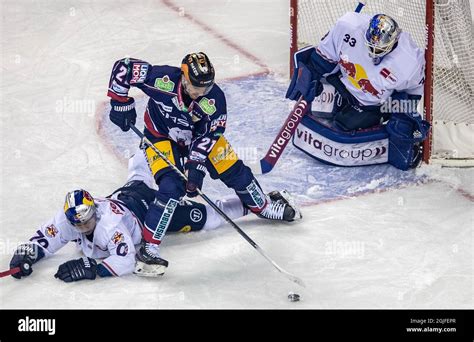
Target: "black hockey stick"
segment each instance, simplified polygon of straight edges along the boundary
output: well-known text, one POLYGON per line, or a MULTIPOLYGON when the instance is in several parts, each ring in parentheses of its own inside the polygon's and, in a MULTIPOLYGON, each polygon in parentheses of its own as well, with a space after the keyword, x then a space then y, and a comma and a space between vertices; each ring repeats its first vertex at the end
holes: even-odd
MULTIPOLYGON (((231 219, 206 195, 198 187, 197 191, 200 196, 218 213, 255 249, 281 273, 288 279, 297 284, 305 288, 304 282, 299 278, 283 269, 270 258, 243 230, 231 219)), ((132 123, 130 127, 142 140, 146 144, 163 160, 185 181, 187 181, 186 175, 179 170, 174 164, 170 162, 168 158, 145 137, 143 133, 138 130, 132 123)))

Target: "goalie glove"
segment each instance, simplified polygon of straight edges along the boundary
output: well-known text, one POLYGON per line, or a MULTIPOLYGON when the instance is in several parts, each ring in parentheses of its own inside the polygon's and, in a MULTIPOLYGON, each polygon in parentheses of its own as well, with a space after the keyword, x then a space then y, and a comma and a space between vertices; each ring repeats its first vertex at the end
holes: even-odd
POLYGON ((286 98, 293 100, 298 100, 302 96, 308 102, 312 102, 314 98, 320 95, 323 91, 323 87, 319 79, 316 75, 315 77, 308 66, 300 62, 300 66, 294 70, 293 76, 289 86, 286 94, 286 98))

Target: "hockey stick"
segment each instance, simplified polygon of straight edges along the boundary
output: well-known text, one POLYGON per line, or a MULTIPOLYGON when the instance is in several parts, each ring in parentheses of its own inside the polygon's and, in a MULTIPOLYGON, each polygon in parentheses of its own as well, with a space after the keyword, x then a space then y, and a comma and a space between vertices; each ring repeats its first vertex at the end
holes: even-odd
POLYGON ((256 163, 246 162, 255 174, 264 174, 271 171, 282 154, 286 146, 294 134, 299 124, 308 110, 310 106, 301 96, 286 120, 280 130, 263 159, 256 163))
POLYGON ((14 268, 13 268, 3 272, 0 272, 0 278, 15 274, 21 271, 20 267, 16 267, 14 268))
MULTIPOLYGON (((206 195, 198 187, 197 191, 200 196, 218 213, 253 247, 268 261, 281 273, 288 279, 293 282, 303 287, 305 287, 304 283, 301 279, 286 271, 273 261, 241 228, 236 224, 206 195)), ((185 181, 187 181, 186 175, 179 170, 174 164, 170 162, 168 158, 145 137, 143 133, 138 130, 132 123, 130 127, 142 140, 146 144, 163 160, 185 181)))
MULTIPOLYGON (((299 124, 304 116, 310 108, 311 103, 308 104, 301 96, 291 112, 271 145, 264 158, 256 162, 246 162, 255 174, 264 174, 271 171, 283 153, 286 146, 294 134, 299 124)), ((359 13, 365 5, 367 1, 359 1, 357 6, 354 12, 359 13)))

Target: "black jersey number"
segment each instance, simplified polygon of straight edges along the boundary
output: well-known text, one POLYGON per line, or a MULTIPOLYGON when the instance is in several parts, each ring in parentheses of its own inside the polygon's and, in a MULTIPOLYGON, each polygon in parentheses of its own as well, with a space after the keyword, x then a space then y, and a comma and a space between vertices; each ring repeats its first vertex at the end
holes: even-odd
POLYGON ((344 37, 343 41, 347 43, 352 47, 354 47, 355 46, 357 41, 356 40, 355 38, 351 38, 351 36, 349 34, 345 34, 344 37))
POLYGON ((43 233, 42 234, 41 230, 37 230, 36 235, 31 238, 30 241, 35 241, 35 239, 37 243, 44 248, 47 249, 49 245, 49 243, 47 239, 43 233))

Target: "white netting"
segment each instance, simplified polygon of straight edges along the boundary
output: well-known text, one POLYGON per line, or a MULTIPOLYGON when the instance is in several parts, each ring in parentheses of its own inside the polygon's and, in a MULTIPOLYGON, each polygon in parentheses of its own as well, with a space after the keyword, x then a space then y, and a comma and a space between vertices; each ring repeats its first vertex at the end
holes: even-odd
MULTIPOLYGON (((458 138, 454 137, 445 138, 443 132, 433 136, 433 153, 444 154, 444 157, 455 158, 474 158, 472 131, 474 127, 473 102, 474 72, 474 65, 471 53, 473 49, 473 27, 469 0, 436 0, 435 9, 435 31, 433 85, 433 124, 438 126, 451 125, 463 131, 455 133, 450 126, 450 134, 457 134, 467 140, 456 146, 458 138), (450 144, 444 144, 448 139, 450 144), (467 147, 471 151, 464 151, 467 147)), ((299 0, 298 5, 298 48, 307 45, 316 45, 322 36, 333 26, 337 19, 347 12, 354 11, 358 2, 353 0, 299 0)), ((425 48, 425 34, 426 0, 368 0, 362 12, 372 15, 379 13, 385 13, 395 18, 403 30, 409 32, 420 48, 425 48)), ((432 131, 437 132, 440 127, 436 127, 432 131)))

